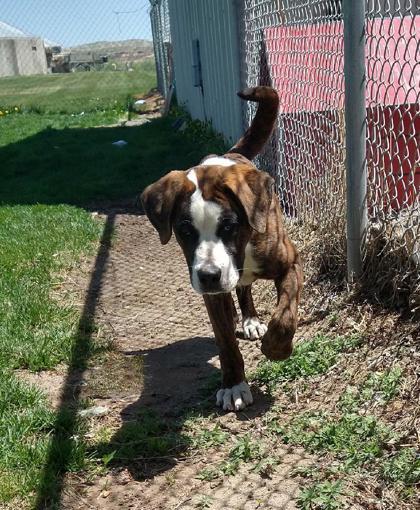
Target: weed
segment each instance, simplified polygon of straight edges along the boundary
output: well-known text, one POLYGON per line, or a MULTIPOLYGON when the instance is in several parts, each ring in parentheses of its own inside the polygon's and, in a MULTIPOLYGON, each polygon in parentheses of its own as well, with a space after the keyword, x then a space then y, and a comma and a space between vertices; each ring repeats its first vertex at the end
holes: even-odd
POLYGON ((251 440, 251 439, 247 434, 237 440, 236 444, 232 448, 229 453, 229 459, 233 461, 249 462, 258 458, 261 456, 261 448, 259 444, 251 440))
POLYGON ((299 343, 295 348, 294 352, 290 358, 286 361, 280 362, 275 362, 263 361, 257 368, 256 372, 253 374, 252 379, 260 384, 265 384, 272 387, 279 383, 303 377, 308 377, 324 373, 335 364, 340 353, 350 350, 360 343, 360 338, 355 336, 345 337, 336 337, 332 338, 324 336, 317 336, 312 340, 299 343))
POLYGON ((210 497, 206 495, 203 495, 200 499, 195 505, 195 507, 202 510, 205 509, 210 508, 213 502, 213 498, 210 497))
POLYGON ((358 387, 348 387, 340 398, 338 405, 340 409, 353 412, 360 408, 374 403, 383 405, 389 402, 397 393, 402 374, 401 367, 394 367, 384 372, 377 372, 370 374, 366 380, 358 387))
POLYGON ((209 468, 204 468, 196 477, 197 479, 205 481, 212 481, 220 477, 220 471, 219 469, 209 468))
POLYGON ((325 451, 333 452, 344 461, 347 469, 362 465, 379 457, 383 454, 384 446, 393 436, 390 430, 382 424, 373 416, 360 416, 356 414, 347 413, 337 419, 327 414, 307 412, 293 419, 285 426, 271 425, 272 430, 280 434, 287 443, 304 445, 310 452, 325 451))
POLYGON ((239 468, 240 464, 240 460, 238 459, 229 459, 224 461, 220 464, 219 469, 220 473, 221 473, 226 476, 231 476, 236 474, 239 468))
POLYGON ((335 510, 343 507, 339 499, 342 495, 342 482, 338 481, 334 482, 326 481, 327 482, 317 483, 301 491, 297 501, 298 507, 304 510, 335 510))
POLYGON ((270 478, 274 471, 276 466, 280 463, 280 459, 270 456, 263 458, 257 462, 253 468, 253 471, 257 473, 264 478, 270 478))
POLYGON ((387 481, 395 483, 401 483, 405 486, 411 486, 420 483, 420 453, 414 449, 408 448, 404 448, 382 463, 381 471, 383 478, 387 481))
POLYGON ((216 478, 222 474, 226 476, 230 476, 236 474, 242 461, 247 463, 256 460, 260 461, 262 457, 262 451, 260 445, 255 442, 247 435, 239 438, 229 452, 227 459, 220 464, 216 470, 210 471, 202 472, 203 476, 216 478))
POLYGON ((221 429, 220 425, 216 425, 212 430, 205 429, 201 430, 192 438, 191 443, 192 448, 208 448, 221 445, 227 440, 228 434, 221 429))

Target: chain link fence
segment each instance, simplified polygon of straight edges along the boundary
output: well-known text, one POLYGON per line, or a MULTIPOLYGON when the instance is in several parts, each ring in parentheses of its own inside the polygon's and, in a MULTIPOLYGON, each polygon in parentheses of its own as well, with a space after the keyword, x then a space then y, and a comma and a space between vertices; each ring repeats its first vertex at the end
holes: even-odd
POLYGON ((366 0, 366 61, 367 83, 366 93, 367 131, 368 199, 368 212, 370 220, 369 238, 365 250, 365 260, 368 273, 378 289, 391 297, 407 297, 412 308, 420 308, 420 105, 420 53, 419 49, 420 19, 419 5, 415 0, 385 1, 366 0))
POLYGON ((155 57, 157 74, 158 90, 167 98, 169 90, 172 80, 172 62, 171 39, 170 27, 169 6, 168 0, 150 0, 151 4, 151 9, 150 13, 155 57))
MULTIPOLYGON (((344 28, 341 2, 320 0, 246 0, 240 4, 240 29, 243 82, 245 86, 270 85, 277 89, 280 96, 280 113, 277 128, 259 163, 276 177, 281 202, 287 217, 302 225, 312 241, 324 270, 338 269, 342 272, 345 263, 346 223, 345 193, 346 189, 345 159, 344 80, 344 28)), ((367 174, 368 186, 367 207, 369 226, 363 249, 365 264, 364 282, 373 286, 387 300, 410 302, 412 309, 419 306, 420 241, 419 96, 420 85, 419 48, 420 16, 414 1, 366 0, 366 58, 367 174)), ((245 105, 245 125, 249 124, 255 112, 255 105, 245 105)))
POLYGON ((113 115, 115 122, 120 114, 126 113, 130 102, 144 96, 156 85, 154 48, 152 34, 150 12, 153 7, 148 0, 127 0, 123 2, 88 0, 72 4, 62 1, 44 0, 36 1, 37 9, 9 0, 4 0, 0 5, 0 117, 15 113, 49 113, 87 116, 94 113, 104 112, 104 118, 113 115))
MULTIPOLYGON (((307 257, 312 259, 308 265, 321 266, 323 271, 342 273, 345 269, 345 132, 344 111, 344 60, 343 23, 339 4, 324 1, 290 0, 245 0, 240 23, 242 46, 241 54, 243 75, 242 80, 247 86, 272 85, 280 94, 280 110, 277 128, 259 161, 259 165, 269 171, 277 180, 279 197, 295 238, 301 239, 301 245, 306 247, 307 257)), ((255 105, 247 104, 244 111, 245 125, 249 124, 255 112, 255 105)))

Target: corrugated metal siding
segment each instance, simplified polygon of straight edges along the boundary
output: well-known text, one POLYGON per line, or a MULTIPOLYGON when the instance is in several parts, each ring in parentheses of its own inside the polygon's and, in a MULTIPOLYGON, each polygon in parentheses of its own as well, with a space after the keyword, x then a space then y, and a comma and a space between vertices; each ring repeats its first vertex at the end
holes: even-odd
POLYGON ((185 104, 193 118, 211 121, 215 130, 221 133, 232 143, 242 134, 242 118, 241 101, 235 94, 240 88, 240 75, 238 41, 236 22, 235 0, 170 0, 169 5, 177 97, 179 102, 185 104), (193 54, 192 43, 193 39, 198 39, 200 44, 203 84, 203 89, 193 86, 193 54))

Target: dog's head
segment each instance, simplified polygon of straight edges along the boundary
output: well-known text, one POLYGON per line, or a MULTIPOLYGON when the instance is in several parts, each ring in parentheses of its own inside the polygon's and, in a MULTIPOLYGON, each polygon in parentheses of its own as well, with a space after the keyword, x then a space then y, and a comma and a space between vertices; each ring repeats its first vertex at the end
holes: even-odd
POLYGON ((169 242, 173 231, 185 255, 193 288, 200 294, 211 294, 231 292, 236 286, 241 276, 245 257, 245 249, 253 231, 264 235, 267 227, 267 219, 273 193, 273 179, 267 174, 250 165, 238 164, 230 166, 198 166, 187 171, 172 171, 158 181, 146 188, 141 197, 142 204, 149 219, 158 232, 163 245, 169 242))

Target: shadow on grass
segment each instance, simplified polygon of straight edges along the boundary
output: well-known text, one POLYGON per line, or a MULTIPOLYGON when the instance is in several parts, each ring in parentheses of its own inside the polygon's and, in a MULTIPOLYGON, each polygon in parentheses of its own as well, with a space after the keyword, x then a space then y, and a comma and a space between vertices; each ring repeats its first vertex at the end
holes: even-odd
POLYGON ((130 197, 139 192, 148 184, 173 169, 186 169, 192 166, 206 154, 221 150, 220 143, 195 140, 173 129, 174 117, 157 118, 139 126, 123 127, 69 128, 59 129, 47 128, 28 138, 0 147, 0 155, 1 167, 0 204, 51 204, 64 203, 83 206, 130 197), (127 145, 120 147, 113 145, 113 141, 126 140, 127 145))
POLYGON ((103 273, 108 259, 112 234, 115 221, 115 214, 111 214, 107 217, 95 263, 78 326, 77 335, 71 355, 71 359, 63 386, 52 439, 43 471, 34 508, 38 510, 51 508, 54 503, 59 500, 63 485, 63 479, 74 454, 74 443, 72 439, 77 429, 77 420, 81 388, 80 384, 87 366, 91 350, 91 337, 94 327, 94 317, 98 297, 101 289, 103 273))

